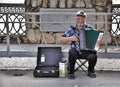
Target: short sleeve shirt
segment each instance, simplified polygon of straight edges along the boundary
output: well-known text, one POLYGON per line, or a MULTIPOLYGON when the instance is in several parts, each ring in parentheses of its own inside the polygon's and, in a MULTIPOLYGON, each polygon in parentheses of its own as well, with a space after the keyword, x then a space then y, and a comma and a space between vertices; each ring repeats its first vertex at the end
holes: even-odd
MULTIPOLYGON (((68 29, 63 35, 63 37, 66 37, 75 36, 76 30, 76 28, 77 30, 76 25, 71 25, 68 29)), ((92 28, 94 27, 88 24, 85 24, 83 27, 83 29, 88 28, 92 28)), ((76 46, 75 47, 75 42, 73 40, 71 43, 71 48, 75 48, 76 46)), ((82 38, 83 38, 83 37, 82 36, 82 38)))

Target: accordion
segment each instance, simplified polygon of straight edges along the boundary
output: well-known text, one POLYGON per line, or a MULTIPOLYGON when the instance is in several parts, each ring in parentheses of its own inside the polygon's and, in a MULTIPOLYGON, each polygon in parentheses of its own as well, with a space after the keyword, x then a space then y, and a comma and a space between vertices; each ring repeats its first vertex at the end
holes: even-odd
POLYGON ((91 51, 95 51, 96 52, 99 48, 99 46, 98 41, 103 38, 103 31, 102 31, 95 29, 87 28, 85 29, 86 41, 86 48, 85 49, 81 49, 81 51, 89 51, 87 52, 91 51))

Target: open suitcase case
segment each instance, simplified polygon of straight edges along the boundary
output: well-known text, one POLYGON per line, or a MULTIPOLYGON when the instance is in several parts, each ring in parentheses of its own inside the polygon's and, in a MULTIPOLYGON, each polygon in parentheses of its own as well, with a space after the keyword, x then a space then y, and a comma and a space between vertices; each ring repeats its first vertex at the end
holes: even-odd
POLYGON ((34 77, 59 77, 59 62, 61 61, 62 57, 61 47, 38 47, 37 58, 37 66, 36 66, 34 71, 33 72, 34 77))

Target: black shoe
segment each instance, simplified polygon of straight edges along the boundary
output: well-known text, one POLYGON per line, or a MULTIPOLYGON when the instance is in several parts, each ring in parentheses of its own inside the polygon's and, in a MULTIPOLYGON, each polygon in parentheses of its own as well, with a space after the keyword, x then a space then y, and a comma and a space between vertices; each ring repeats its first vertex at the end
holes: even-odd
POLYGON ((70 79, 75 79, 75 75, 73 74, 68 74, 67 78, 70 79))
POLYGON ((88 72, 88 76, 91 78, 96 78, 96 76, 95 72, 88 72))

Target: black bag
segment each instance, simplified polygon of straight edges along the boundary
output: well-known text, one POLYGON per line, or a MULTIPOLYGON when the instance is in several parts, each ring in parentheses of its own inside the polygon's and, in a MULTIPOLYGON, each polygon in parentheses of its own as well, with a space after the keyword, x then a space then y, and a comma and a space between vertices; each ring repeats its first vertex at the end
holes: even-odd
POLYGON ((59 62, 61 61, 62 57, 61 47, 38 47, 37 60, 37 65, 34 71, 33 70, 33 75, 36 77, 59 77, 59 62))

